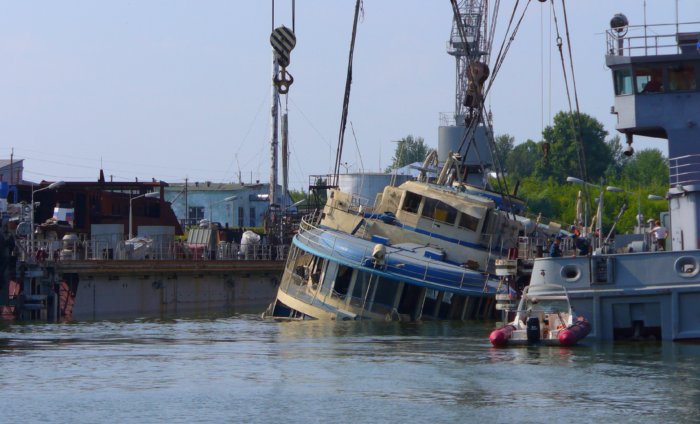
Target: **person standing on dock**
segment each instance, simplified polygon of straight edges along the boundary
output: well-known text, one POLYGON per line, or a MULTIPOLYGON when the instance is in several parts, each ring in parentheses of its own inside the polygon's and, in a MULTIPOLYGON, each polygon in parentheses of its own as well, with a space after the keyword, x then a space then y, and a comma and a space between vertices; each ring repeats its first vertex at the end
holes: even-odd
POLYGON ((665 249, 666 240, 668 233, 667 229, 663 226, 661 224, 660 220, 656 220, 654 229, 652 227, 652 233, 656 243, 657 251, 664 251, 665 249))

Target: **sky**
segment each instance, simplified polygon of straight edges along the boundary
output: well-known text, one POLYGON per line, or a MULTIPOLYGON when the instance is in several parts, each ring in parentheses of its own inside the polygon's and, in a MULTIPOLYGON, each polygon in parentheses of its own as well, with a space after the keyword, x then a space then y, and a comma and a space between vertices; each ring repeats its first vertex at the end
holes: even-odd
MULTIPOLYGON (((100 168, 115 180, 139 180, 236 182, 269 181, 270 157, 271 48, 268 40, 273 26, 271 1, 219 0, 104 0, 20 1, 0 0, 0 159, 24 159, 25 179, 32 181, 87 181, 97 179, 100 168)), ((358 27, 348 121, 343 153, 344 171, 377 171, 390 165, 397 140, 409 135, 424 138, 427 145, 436 148, 440 113, 454 110, 455 60, 445 52, 452 25, 452 9, 448 0, 364 0, 364 13, 358 27)), ((297 40, 288 69, 295 79, 282 106, 289 114, 290 189, 307 189, 310 175, 332 173, 339 131, 355 0, 296 0, 295 29, 297 40)), ((557 112, 568 109, 549 4, 532 0, 488 99, 496 134, 511 134, 517 143, 541 139, 541 132, 557 112)), ((633 25, 644 23, 644 2, 648 24, 676 22, 676 6, 673 0, 568 0, 567 8, 574 66, 581 110, 601 121, 611 136, 615 134, 615 116, 609 113, 613 100, 611 72, 605 67, 605 31, 613 14, 623 11, 633 25)), ((678 19, 682 22, 700 21, 700 1, 678 0, 678 19)), ((276 0, 274 25, 292 26, 291 0, 276 0)), ((502 2, 497 30, 504 29, 515 1, 502 2)), ((668 149, 664 140, 637 140, 634 147, 668 149)), ((504 38, 501 30, 494 41, 495 49, 504 38)))

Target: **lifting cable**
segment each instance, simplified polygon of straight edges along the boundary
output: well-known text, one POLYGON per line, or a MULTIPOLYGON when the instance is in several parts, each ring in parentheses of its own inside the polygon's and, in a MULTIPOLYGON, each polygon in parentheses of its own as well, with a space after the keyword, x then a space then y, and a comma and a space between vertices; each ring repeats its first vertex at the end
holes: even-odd
MULTIPOLYGON (((473 134, 478 123, 483 123, 487 130, 487 135, 489 143, 489 149, 496 166, 496 177, 499 192, 504 196, 507 203, 508 211, 514 213, 512 206, 512 202, 507 183, 502 177, 498 171, 503 169, 496 154, 494 134, 491 119, 484 115, 485 103, 485 99, 506 56, 514 40, 530 4, 532 0, 528 0, 510 36, 507 36, 513 26, 520 0, 517 0, 510 18, 506 31, 506 35, 504 38, 495 61, 494 71, 491 76, 483 95, 479 100, 478 113, 477 119, 473 119, 470 124, 460 145, 460 151, 465 147, 465 143, 469 140, 462 161, 466 160, 469 149, 473 141, 473 134)), ((488 42, 491 47, 494 38, 493 33, 495 29, 495 19, 494 23, 491 27, 492 34, 488 42)), ((461 22, 458 9, 454 11, 457 22, 461 22)), ((462 31, 459 32, 465 45, 467 44, 462 31)), ((478 149, 477 150, 477 156, 480 161, 478 149)), ((501 2, 497 0, 497 7, 501 2)))
POLYGON ((338 185, 339 174, 342 156, 345 129, 346 129, 348 111, 349 107, 350 92, 352 80, 352 68, 354 49, 356 37, 358 19, 361 11, 364 16, 363 1, 361 0, 356 1, 355 9, 351 42, 349 54, 347 74, 340 126, 336 156, 333 178, 333 185, 338 185))
MULTIPOLYGON (((572 104, 570 89, 566 69, 566 62, 562 48, 563 44, 559 29, 558 21, 554 4, 554 0, 552 0, 552 7, 555 26, 557 37, 557 44, 560 56, 570 114, 570 125, 577 143, 577 148, 579 171, 581 177, 584 181, 588 181, 586 161, 584 146, 581 132, 580 117, 580 111, 573 69, 571 46, 567 20, 566 15, 565 0, 562 0, 566 33, 569 58, 572 75, 572 82, 575 100, 575 114, 572 104)), ((586 184, 584 184, 583 190, 587 198, 589 197, 586 184)))
MULTIPOLYGON (((465 150, 465 154, 462 160, 462 165, 467 157, 470 148, 474 142, 473 134, 479 123, 483 123, 487 130, 487 135, 489 148, 492 158, 495 162, 497 171, 502 168, 495 153, 495 141, 493 137, 493 129, 490 120, 487 123, 484 113, 484 95, 479 99, 478 112, 476 117, 470 120, 469 124, 461 143, 458 152, 463 149, 466 142, 468 141, 465 150)), ((507 206, 507 211, 512 212, 512 201, 508 192, 507 184, 497 172, 497 176, 498 190, 505 199, 507 206)), ((461 17, 458 8, 454 7, 456 1, 452 0, 455 19, 460 30, 460 36, 464 44, 468 46, 463 30, 461 17)), ((482 174, 486 174, 479 150, 475 147, 477 159, 481 165, 482 174)), ((459 182, 463 182, 463 177, 460 172, 458 176, 459 182)), ((474 58, 471 58, 470 63, 476 62, 474 58)))

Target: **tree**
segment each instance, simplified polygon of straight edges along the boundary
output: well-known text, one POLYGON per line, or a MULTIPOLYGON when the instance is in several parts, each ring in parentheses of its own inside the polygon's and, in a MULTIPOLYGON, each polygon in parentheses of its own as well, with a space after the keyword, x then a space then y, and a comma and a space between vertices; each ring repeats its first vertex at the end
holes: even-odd
POLYGON ((534 172, 536 163, 542 157, 541 148, 538 144, 531 140, 527 140, 526 142, 518 145, 513 148, 504 163, 505 171, 510 175, 516 178, 523 178, 531 176, 534 172))
POLYGON ((668 162, 659 149, 646 149, 636 152, 633 156, 625 165, 622 170, 622 177, 627 181, 643 187, 653 186, 657 185, 667 187, 669 183, 668 166, 668 162))
POLYGON ((495 137, 495 155, 497 160, 495 163, 502 167, 506 169, 499 169, 498 172, 510 172, 506 166, 508 157, 512 151, 514 147, 514 138, 508 134, 504 134, 495 137))
POLYGON ((546 127, 543 133, 544 145, 547 155, 536 165, 536 175, 542 179, 552 177, 560 181, 569 176, 582 177, 580 167, 582 159, 579 155, 580 141, 582 142, 585 155, 586 178, 590 181, 598 181, 604 176, 605 172, 613 161, 610 149, 605 140, 607 133, 600 122, 589 115, 564 112, 559 112, 554 118, 554 125, 546 127), (579 131, 574 130, 578 127, 579 131))
POLYGON ((609 166, 605 173, 606 179, 616 179, 620 178, 623 169, 630 160, 630 156, 625 155, 623 147, 620 141, 620 135, 616 135, 608 140, 607 143, 609 149, 613 160, 609 166))
POLYGON ((418 137, 414 138, 411 134, 399 140, 395 141, 397 144, 391 166, 387 168, 387 172, 415 162, 422 162, 425 158, 428 152, 428 147, 425 143, 423 137, 418 137))

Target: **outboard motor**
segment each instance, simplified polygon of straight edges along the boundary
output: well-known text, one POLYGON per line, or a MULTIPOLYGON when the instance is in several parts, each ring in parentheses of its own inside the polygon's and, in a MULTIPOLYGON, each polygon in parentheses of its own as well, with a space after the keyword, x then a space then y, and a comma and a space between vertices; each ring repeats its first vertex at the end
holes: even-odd
POLYGON ((540 322, 538 317, 530 317, 527 321, 527 339, 529 343, 535 343, 540 341, 540 322))

